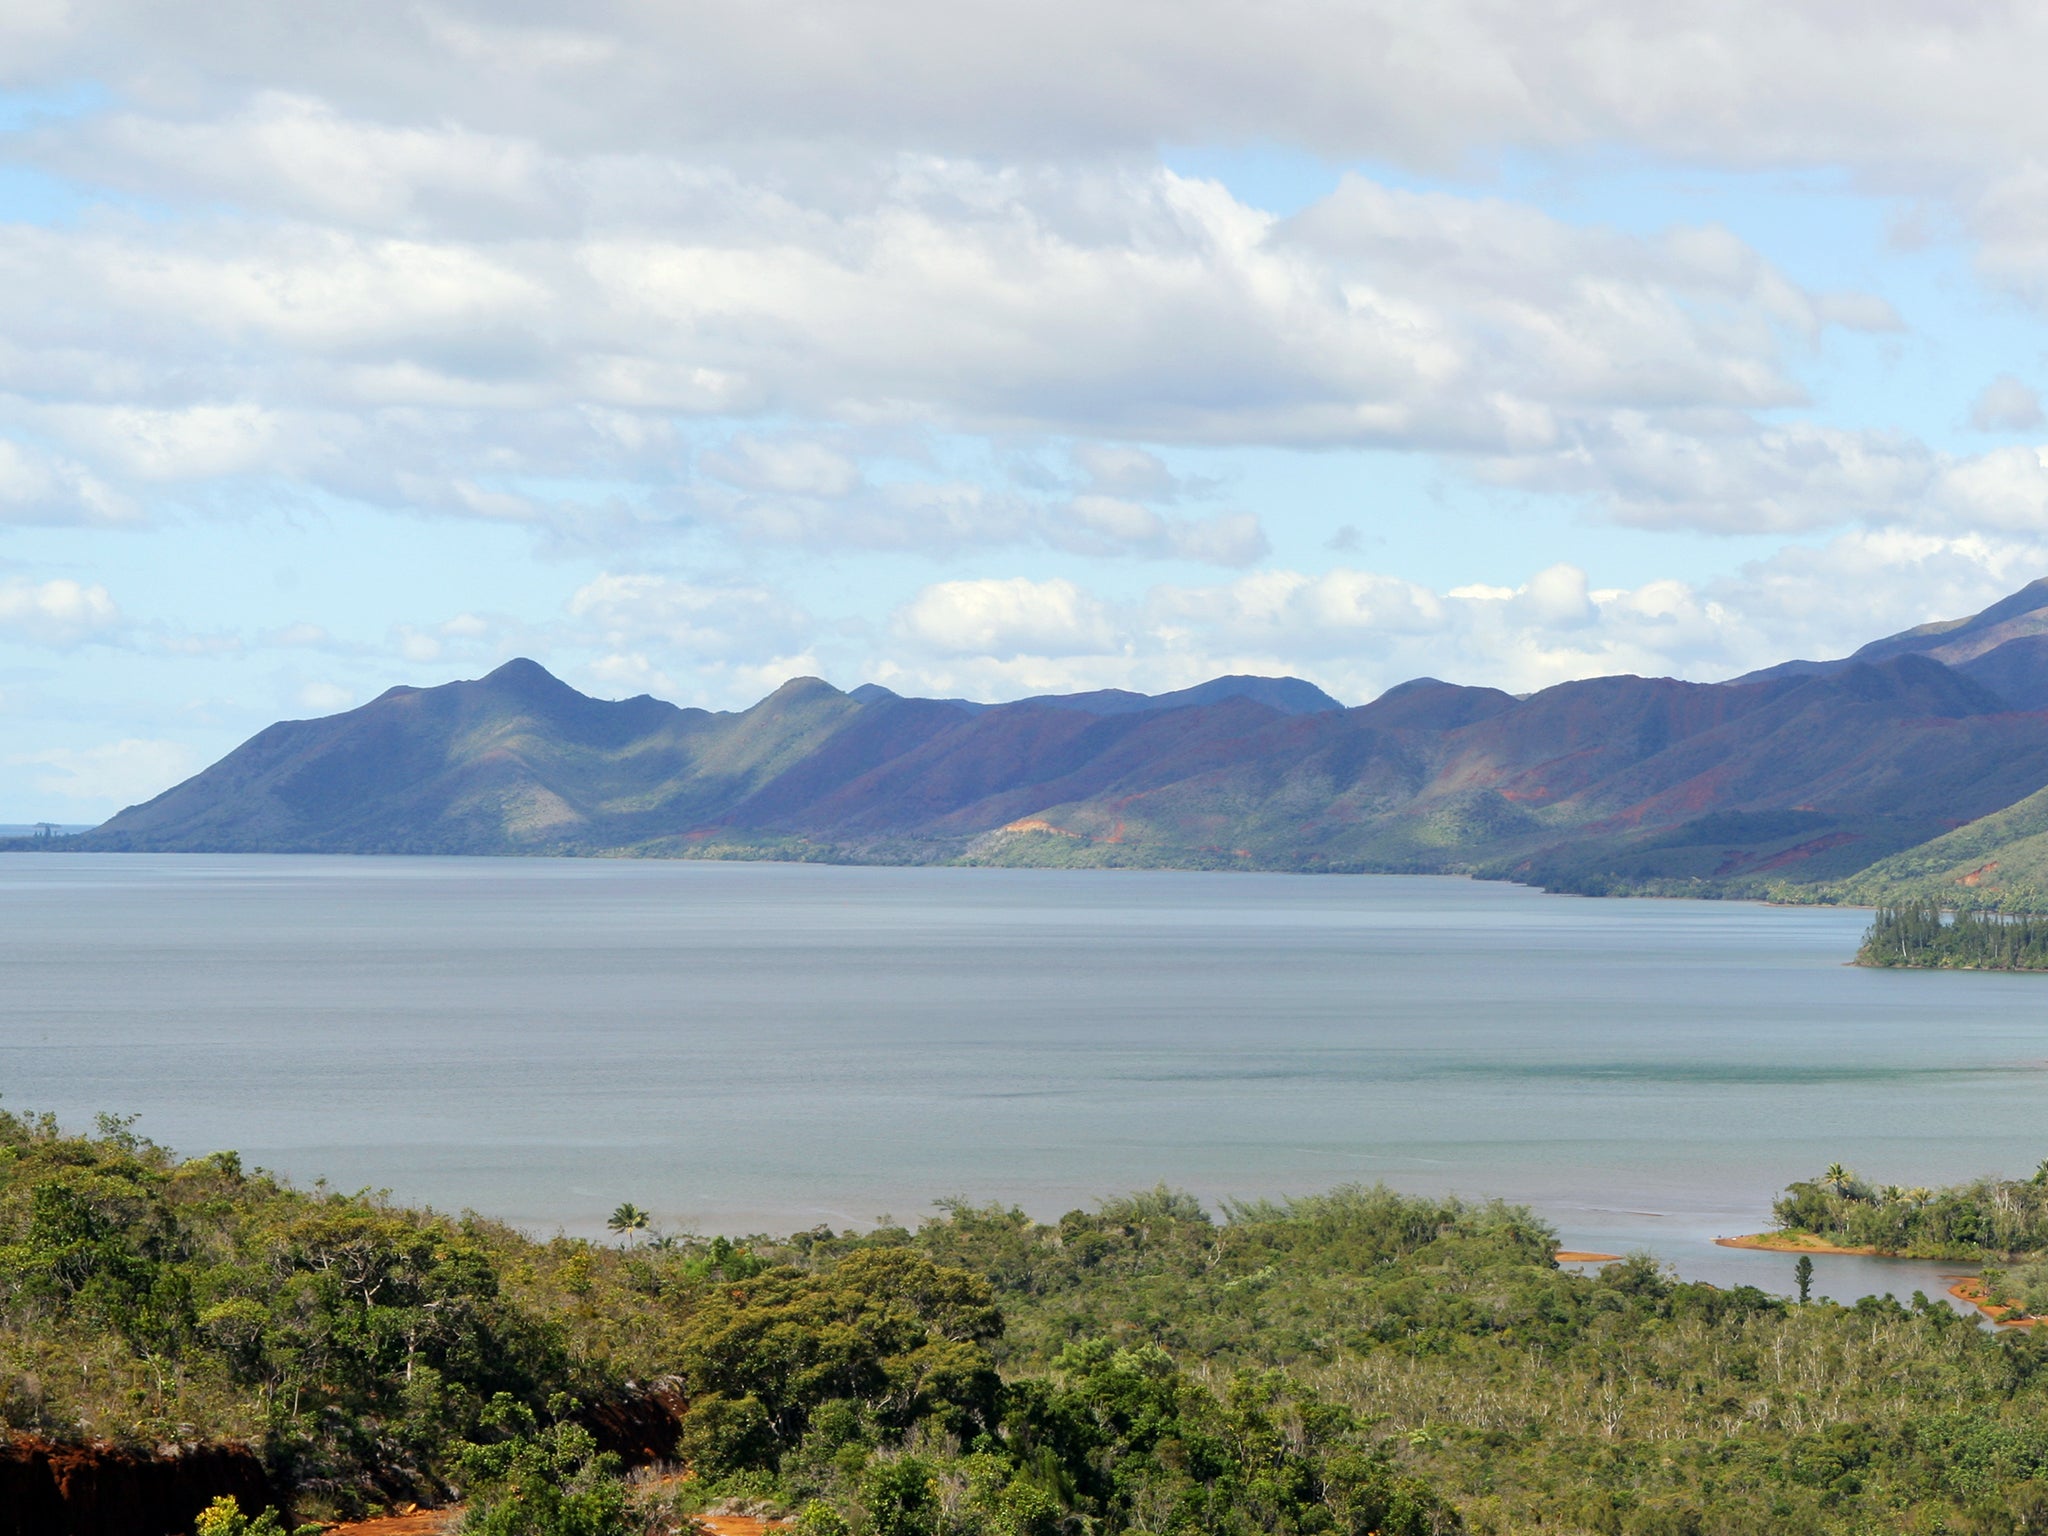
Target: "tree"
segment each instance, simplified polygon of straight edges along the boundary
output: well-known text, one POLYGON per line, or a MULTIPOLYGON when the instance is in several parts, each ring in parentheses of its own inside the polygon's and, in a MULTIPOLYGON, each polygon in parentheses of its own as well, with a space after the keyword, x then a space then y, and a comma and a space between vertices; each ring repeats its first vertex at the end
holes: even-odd
POLYGON ((750 1467, 772 1470, 808 1429, 813 1411, 833 1399, 845 1400, 870 1421, 899 1434, 928 1417, 942 1430, 968 1440, 990 1420, 1000 1385, 986 1344, 1001 1334, 1003 1321, 986 1278, 936 1264, 902 1248, 857 1251, 821 1275, 778 1267, 704 1293, 679 1337, 676 1361, 692 1402, 683 1431, 683 1451, 706 1477, 750 1467))
POLYGON ((196 1517, 195 1536, 289 1536, 316 1536, 326 1528, 315 1523, 287 1528, 275 1507, 269 1507, 253 1518, 244 1514, 234 1497, 222 1496, 215 1500, 196 1517))
POLYGON ((651 1220, 648 1213, 630 1202, 622 1202, 611 1214, 607 1221, 607 1227, 614 1233, 631 1240, 648 1230, 651 1220))
POLYGON ((1814 1268, 1811 1257, 1801 1254, 1795 1266, 1795 1281, 1798 1291, 1798 1300, 1802 1305, 1809 1301, 1814 1268))
POLYGON ((490 1443, 467 1443, 457 1448, 457 1459, 469 1505, 459 1529, 466 1536, 629 1536, 625 1488, 618 1475, 617 1457, 599 1453, 591 1433, 563 1417, 575 1406, 559 1395, 548 1405, 557 1421, 541 1429, 531 1409, 503 1393, 496 1395, 480 1416, 482 1428, 505 1437, 490 1443))

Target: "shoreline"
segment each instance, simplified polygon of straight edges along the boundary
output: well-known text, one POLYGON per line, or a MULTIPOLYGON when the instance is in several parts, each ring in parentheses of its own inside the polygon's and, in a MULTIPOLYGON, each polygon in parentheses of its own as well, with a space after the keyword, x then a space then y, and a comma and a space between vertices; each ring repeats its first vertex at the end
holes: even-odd
POLYGON ((1735 1249, 1821 1256, 1845 1256, 1890 1259, 1909 1259, 1913 1257, 1868 1246, 1847 1246, 1834 1244, 1822 1238, 1808 1234, 1759 1233, 1729 1237, 1716 1237, 1713 1241, 1716 1246, 1735 1249))
POLYGON ((2007 1308, 1989 1302, 1980 1277, 1967 1277, 1948 1287, 1947 1294, 1973 1308, 1986 1320, 1999 1329, 2032 1329, 2044 1320, 2036 1317, 2010 1318, 2007 1308))

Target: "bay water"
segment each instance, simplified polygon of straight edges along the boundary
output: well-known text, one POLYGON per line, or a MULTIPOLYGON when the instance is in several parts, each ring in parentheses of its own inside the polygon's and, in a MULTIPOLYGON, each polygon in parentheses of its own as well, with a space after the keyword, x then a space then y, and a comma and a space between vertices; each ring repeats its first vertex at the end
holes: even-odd
MULTIPOLYGON (((1041 1218, 1162 1180, 1208 1201, 1307 1193, 1354 1181, 1528 1202, 1575 1248, 1653 1251, 1690 1277, 1789 1289, 1792 1258, 1717 1248, 1714 1236, 1764 1229, 1776 1190, 1839 1159, 1879 1182, 1934 1184, 1988 1172, 2027 1173, 2048 1153, 2048 977, 1864 971, 1847 966, 1869 914, 1724 902, 1583 900, 1465 879, 900 868, 603 860, 21 854, 0 859, 0 1104, 85 1126, 96 1112, 137 1115, 136 1130, 190 1155, 228 1147, 277 1172, 505 1218, 537 1232, 595 1233, 622 1199, 649 1208, 665 1230, 736 1233, 919 1220, 942 1197, 1018 1204, 1041 1218)), ((1831 1258, 1816 1260, 1821 1293, 1938 1291, 1950 1266, 1831 1258)))

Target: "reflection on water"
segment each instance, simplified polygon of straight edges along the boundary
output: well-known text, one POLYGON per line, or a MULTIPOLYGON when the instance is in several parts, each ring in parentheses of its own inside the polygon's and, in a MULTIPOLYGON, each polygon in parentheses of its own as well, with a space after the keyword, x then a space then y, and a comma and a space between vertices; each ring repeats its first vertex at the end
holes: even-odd
MULTIPOLYGON (((587 1232, 629 1197, 673 1227, 780 1229, 917 1217, 937 1195, 1016 1202, 1042 1216, 1163 1179, 1210 1198, 1310 1191, 1353 1179, 1528 1201, 1578 1247, 1618 1253, 1646 1246, 1698 1278, 1790 1290, 1790 1257, 1714 1248, 1713 1236, 1760 1229, 1781 1185, 1840 1159, 1880 1181, 1925 1184, 2034 1166, 2047 1151, 2048 979, 1847 968, 1865 914, 1703 902, 1596 902, 1451 879, 884 869, 602 861, 46 856, 0 858, 0 1088, 11 1108, 141 1113, 140 1129, 192 1153, 232 1144, 279 1170, 587 1232)), ((1943 1289, 1940 1268, 1828 1257, 1815 1263, 1827 1294, 1943 1289)))

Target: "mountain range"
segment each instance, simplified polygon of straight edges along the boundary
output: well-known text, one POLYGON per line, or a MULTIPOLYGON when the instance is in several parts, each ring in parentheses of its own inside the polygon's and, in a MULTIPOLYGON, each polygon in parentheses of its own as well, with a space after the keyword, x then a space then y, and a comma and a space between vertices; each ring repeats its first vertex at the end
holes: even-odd
POLYGON ((795 678, 746 711, 716 714, 643 696, 614 702, 586 697, 529 660, 512 660, 479 680, 394 689, 343 715, 274 724, 201 773, 64 846, 101 850, 627 855, 1354 871, 1470 872, 1581 892, 1680 892, 1879 899, 1905 888, 1978 903, 2031 904, 2048 885, 2048 579, 1964 620, 1924 625, 1830 662, 1793 661, 1720 684, 1621 675, 1566 683, 1524 697, 1422 677, 1351 709, 1299 678, 1227 677, 1158 697, 1115 690, 989 704, 905 697, 871 684, 845 693, 816 678, 795 678))

